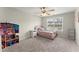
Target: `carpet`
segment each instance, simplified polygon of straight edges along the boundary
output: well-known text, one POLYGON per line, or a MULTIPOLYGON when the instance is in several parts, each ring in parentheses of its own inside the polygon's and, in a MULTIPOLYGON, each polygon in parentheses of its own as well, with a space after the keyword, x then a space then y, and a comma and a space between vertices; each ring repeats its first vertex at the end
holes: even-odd
POLYGON ((6 48, 1 51, 5 52, 78 52, 79 51, 79 47, 74 40, 71 40, 63 38, 57 37, 53 40, 48 39, 40 37, 35 37, 37 38, 31 38, 23 40, 20 41, 19 44, 16 44, 12 46, 6 48))

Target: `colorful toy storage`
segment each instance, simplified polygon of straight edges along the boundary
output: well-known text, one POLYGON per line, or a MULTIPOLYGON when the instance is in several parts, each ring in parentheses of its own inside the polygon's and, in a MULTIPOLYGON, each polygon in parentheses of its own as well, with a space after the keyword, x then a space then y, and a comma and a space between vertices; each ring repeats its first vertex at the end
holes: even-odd
POLYGON ((0 23, 0 31, 1 43, 2 49, 7 48, 5 47, 11 46, 17 43, 19 43, 19 34, 18 36, 19 30, 19 25, 10 23, 0 23))

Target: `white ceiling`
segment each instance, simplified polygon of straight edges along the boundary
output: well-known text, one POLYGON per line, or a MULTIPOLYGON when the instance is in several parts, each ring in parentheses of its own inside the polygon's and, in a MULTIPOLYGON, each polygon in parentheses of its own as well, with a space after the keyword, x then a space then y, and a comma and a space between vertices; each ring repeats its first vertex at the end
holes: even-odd
MULTIPOLYGON (((49 10, 54 9, 56 10, 53 12, 50 13, 53 14, 51 13, 55 14, 60 14, 73 11, 78 7, 48 7, 49 10)), ((35 14, 38 15, 36 14, 41 14, 40 9, 40 7, 16 7, 16 9, 20 10, 27 13, 35 14)))

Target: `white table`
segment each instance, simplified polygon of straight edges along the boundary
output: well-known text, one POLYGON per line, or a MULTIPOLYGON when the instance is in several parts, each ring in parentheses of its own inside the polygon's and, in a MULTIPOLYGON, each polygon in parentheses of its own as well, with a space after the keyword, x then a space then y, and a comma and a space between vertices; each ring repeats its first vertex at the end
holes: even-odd
POLYGON ((37 36, 37 32, 35 31, 31 31, 31 37, 33 38, 37 36))

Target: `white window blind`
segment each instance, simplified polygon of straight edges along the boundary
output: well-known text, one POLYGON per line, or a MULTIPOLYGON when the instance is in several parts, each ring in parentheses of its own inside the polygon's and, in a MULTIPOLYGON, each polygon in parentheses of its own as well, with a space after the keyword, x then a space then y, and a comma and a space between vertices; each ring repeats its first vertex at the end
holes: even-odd
POLYGON ((51 18, 47 19, 47 25, 48 29, 53 30, 57 29, 55 30, 59 31, 63 31, 63 17, 53 17, 55 18, 51 18))

